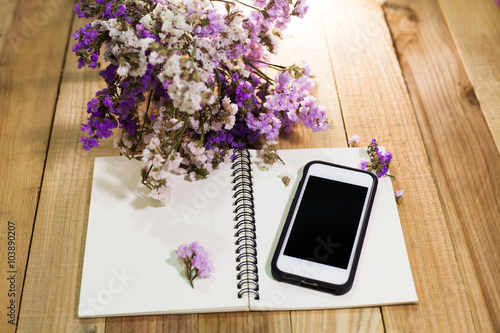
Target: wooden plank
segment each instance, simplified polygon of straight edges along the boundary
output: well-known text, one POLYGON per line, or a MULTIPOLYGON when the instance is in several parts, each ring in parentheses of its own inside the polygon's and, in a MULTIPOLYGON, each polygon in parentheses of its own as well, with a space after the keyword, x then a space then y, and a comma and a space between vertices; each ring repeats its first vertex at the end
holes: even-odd
POLYGON ((199 315, 199 333, 206 333, 215 332, 224 333, 239 332, 248 333, 253 332, 257 333, 264 332, 274 332, 278 333, 285 332, 291 332, 289 313, 287 310, 283 312, 243 312, 229 313, 207 314, 199 315))
POLYGON ((500 251, 497 242, 500 237, 500 201, 498 197, 500 190, 500 157, 479 104, 469 98, 472 87, 436 1, 428 0, 410 4, 403 0, 393 0, 384 7, 387 19, 393 36, 400 61, 414 106, 443 208, 465 286, 475 326, 478 332, 498 332, 500 328, 500 251), (439 75, 428 75, 428 73, 439 73, 439 75))
POLYGON ((474 328, 469 307, 443 213, 427 160, 425 151, 406 86, 393 47, 391 37, 385 22, 383 11, 376 2, 367 0, 331 1, 323 0, 322 4, 325 15, 324 25, 327 32, 327 39, 346 127, 349 136, 357 132, 364 140, 364 144, 372 138, 376 138, 395 155, 390 168, 398 180, 394 183, 395 189, 404 189, 406 193, 404 203, 398 207, 419 301, 418 305, 390 307, 383 307, 384 326, 387 331, 412 331, 416 329, 428 332, 473 332, 474 328))
POLYGON ((157 316, 122 317, 111 318, 107 318, 106 333, 147 332, 174 332, 178 333, 197 332, 197 315, 194 314, 190 315, 179 315, 157 316))
POLYGON ((380 333, 384 332, 384 328, 380 308, 361 308, 359 309, 346 309, 331 311, 326 310, 318 311, 308 311, 294 312, 292 318, 292 326, 295 332, 373 332, 380 333))
POLYGON ((281 135, 280 140, 280 148, 286 149, 297 148, 342 147, 346 147, 347 142, 333 73, 329 58, 322 26, 321 6, 316 3, 312 2, 308 11, 303 19, 294 18, 289 27, 284 33, 284 37, 279 46, 278 54, 271 59, 275 63, 287 66, 294 64, 302 65, 307 63, 311 68, 312 76, 316 84, 312 91, 312 95, 317 98, 317 104, 327 107, 327 113, 331 126, 327 131, 314 133, 302 125, 296 126, 290 135, 281 135))
POLYGON ((0 332, 14 332, 18 319, 26 266, 48 144, 63 62, 67 36, 71 18, 71 6, 67 4, 57 8, 52 16, 43 16, 44 21, 40 21, 39 2, 30 0, 11 2, 2 7, 1 21, 2 31, 0 69, 0 158, 0 220, 2 231, 0 235, 1 252, 0 261, 0 301, 1 309, 0 332), (8 252, 15 252, 14 262, 8 262, 8 252), (9 224, 14 228, 15 235, 7 233, 9 224), (19 38, 20 42, 16 44, 7 38, 19 38), (37 28, 30 31, 25 30, 30 24, 37 28), (15 243, 8 244, 8 234, 15 243))
POLYGON ((16 5, 18 4, 18 1, 0 0, 0 8, 3 8, 0 12, 0 62, 3 55, 4 49, 6 44, 8 44, 9 39, 13 39, 14 34, 8 34, 11 27, 15 14, 16 5))
POLYGON ((83 151, 79 142, 80 134, 79 125, 86 120, 86 103, 100 87, 100 81, 95 72, 76 69, 76 61, 69 47, 50 143, 38 210, 36 218, 23 296, 22 309, 19 320, 19 331, 65 332, 96 331, 104 331, 104 319, 88 320, 78 320, 77 313, 79 288, 80 282, 91 186, 93 161, 95 156, 112 152, 112 147, 105 143, 101 148, 89 153, 83 151))
MULTIPOLYGON (((104 320, 78 320, 76 316, 78 295, 85 240, 86 223, 88 210, 93 159, 96 155, 111 151, 109 145, 92 153, 83 152, 79 143, 80 125, 86 118, 86 104, 95 91, 99 88, 97 74, 87 70, 76 70, 76 61, 69 47, 69 58, 66 54, 66 64, 57 107, 47 160, 47 164, 34 231, 30 255, 30 265, 27 271, 21 314, 18 327, 20 331, 85 331, 100 332, 104 331, 104 320)), ((67 43, 69 29, 62 29, 57 24, 55 28, 64 35, 58 43, 63 46, 67 43)), ((72 7, 69 3, 62 11, 69 19, 72 15, 72 7)), ((45 40, 39 40, 45 49, 51 36, 45 40)), ((64 56, 64 48, 57 52, 64 56)), ((62 66, 57 69, 59 75, 62 66)))
POLYGON ((500 115, 499 111, 500 99, 500 63, 497 58, 500 53, 500 11, 495 0, 486 0, 469 1, 464 0, 438 0, 468 74, 474 88, 471 94, 475 92, 496 143, 498 149, 500 150, 500 115))

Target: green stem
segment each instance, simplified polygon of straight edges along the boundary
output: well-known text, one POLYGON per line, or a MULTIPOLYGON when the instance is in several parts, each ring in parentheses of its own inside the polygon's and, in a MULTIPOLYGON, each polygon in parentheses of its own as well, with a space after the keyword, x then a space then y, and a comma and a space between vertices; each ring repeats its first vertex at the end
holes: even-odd
POLYGON ((255 7, 245 3, 238 0, 231 1, 223 0, 211 0, 211 2, 220 2, 234 5, 234 3, 238 3, 242 5, 253 9, 256 10, 260 11, 261 9, 255 7))
MULTIPOLYGON (((179 137, 172 147, 169 150, 164 156, 165 159, 167 159, 170 154, 174 149, 176 150, 178 145, 182 140, 184 134, 186 130, 189 118, 189 114, 185 112, 184 117, 184 123, 180 133, 179 137)), ((163 149, 163 145, 161 148, 163 149)))
POLYGON ((251 62, 247 62, 248 65, 254 69, 257 73, 257 75, 258 75, 268 82, 274 83, 273 82, 275 81, 268 76, 260 70, 253 64, 251 62))
POLYGON ((274 69, 280 70, 284 70, 287 68, 284 66, 275 64, 267 62, 262 60, 252 59, 245 57, 243 57, 243 59, 244 61, 257 62, 265 64, 273 68, 274 69))

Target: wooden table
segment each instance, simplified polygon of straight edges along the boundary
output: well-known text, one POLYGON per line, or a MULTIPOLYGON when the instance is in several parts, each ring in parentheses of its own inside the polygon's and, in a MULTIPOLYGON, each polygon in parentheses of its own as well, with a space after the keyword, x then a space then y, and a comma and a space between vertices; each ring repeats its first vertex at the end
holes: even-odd
POLYGON ((494 0, 391 0, 382 5, 374 0, 314 0, 306 19, 294 23, 288 31, 277 60, 287 64, 305 60, 311 65, 317 84, 314 93, 321 105, 327 105, 332 128, 325 133, 315 134, 300 128, 280 141, 283 148, 345 147, 349 136, 359 134, 365 146, 371 138, 376 138, 395 154, 391 172, 397 177, 393 187, 405 190, 404 202, 398 207, 410 262, 420 304, 342 310, 172 315, 80 320, 76 315, 82 267, 94 157, 117 155, 110 140, 90 152, 81 150, 79 124, 86 119, 86 103, 103 84, 97 72, 77 69, 72 49, 71 33, 84 23, 74 19, 71 1, 0 0, 0 332, 41 332, 146 332, 150 331, 251 332, 383 331, 412 332, 500 332, 500 61, 500 11, 494 0), (9 236, 15 228, 15 248, 9 248, 9 236), (15 263, 9 261, 9 252, 15 252, 15 263))

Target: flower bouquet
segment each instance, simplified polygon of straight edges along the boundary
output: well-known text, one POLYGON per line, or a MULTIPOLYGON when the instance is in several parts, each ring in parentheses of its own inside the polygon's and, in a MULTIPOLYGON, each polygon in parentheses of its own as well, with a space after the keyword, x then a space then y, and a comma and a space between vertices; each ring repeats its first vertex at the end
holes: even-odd
POLYGON ((86 151, 98 145, 98 140, 110 137, 116 128, 122 131, 113 143, 124 156, 142 161, 142 181, 151 191, 151 196, 166 204, 170 196, 168 173, 181 174, 192 180, 203 178, 231 157, 231 149, 240 149, 260 144, 272 154, 276 154, 276 140, 280 132, 289 133, 294 125, 301 122, 314 131, 323 131, 329 127, 324 107, 318 106, 310 91, 314 84, 309 66, 292 65, 287 67, 269 63, 269 56, 277 51, 279 41, 293 16, 302 18, 308 9, 304 0, 254 0, 248 3, 237 0, 84 0, 75 4, 74 9, 79 18, 94 19, 72 35, 76 41, 72 49, 78 57, 78 67, 98 68, 101 54, 108 65, 100 73, 107 85, 88 104, 88 122, 81 127, 86 134, 81 140, 86 151), (268 75, 269 70, 274 70, 274 77, 268 75))

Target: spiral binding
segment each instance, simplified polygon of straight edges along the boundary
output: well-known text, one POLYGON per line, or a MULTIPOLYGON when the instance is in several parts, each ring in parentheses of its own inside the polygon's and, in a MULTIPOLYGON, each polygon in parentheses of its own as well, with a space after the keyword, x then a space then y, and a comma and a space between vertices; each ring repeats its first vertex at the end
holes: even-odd
POLYGON ((234 193, 235 219, 236 223, 235 228, 237 230, 235 234, 236 253, 238 289, 238 297, 241 298, 246 294, 252 295, 255 299, 259 299, 259 285, 258 280, 257 257, 256 228, 254 214, 254 202, 252 186, 251 163, 250 154, 248 150, 238 150, 232 166, 233 171, 232 176, 234 185, 233 189, 234 193))

